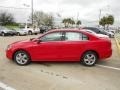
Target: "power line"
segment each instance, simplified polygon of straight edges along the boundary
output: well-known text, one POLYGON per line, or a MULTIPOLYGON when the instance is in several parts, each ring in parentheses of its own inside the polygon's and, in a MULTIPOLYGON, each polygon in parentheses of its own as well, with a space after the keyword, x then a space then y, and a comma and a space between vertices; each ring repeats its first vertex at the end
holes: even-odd
POLYGON ((0 7, 5 8, 17 9, 31 9, 29 8, 23 8, 11 7, 0 6, 0 7))
POLYGON ((5 3, 9 1, 10 0, 3 0, 5 1, 1 0, 0 1, 0 3, 5 3))

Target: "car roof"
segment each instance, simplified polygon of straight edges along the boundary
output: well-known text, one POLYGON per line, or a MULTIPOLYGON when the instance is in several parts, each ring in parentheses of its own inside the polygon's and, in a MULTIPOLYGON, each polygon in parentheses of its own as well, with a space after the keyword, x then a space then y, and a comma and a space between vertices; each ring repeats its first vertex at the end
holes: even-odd
POLYGON ((87 37, 91 37, 91 39, 98 39, 98 37, 92 34, 87 32, 82 29, 55 29, 51 30, 40 36, 39 38, 42 37, 47 34, 55 32, 79 32, 83 34, 89 36, 87 37))
POLYGON ((85 31, 83 30, 85 29, 54 29, 49 31, 45 34, 55 32, 79 32, 85 34, 85 35, 94 36, 94 35, 85 31))
POLYGON ((70 31, 75 32, 73 31, 78 32, 82 32, 78 29, 53 29, 47 32, 61 32, 66 31, 64 32, 70 31))

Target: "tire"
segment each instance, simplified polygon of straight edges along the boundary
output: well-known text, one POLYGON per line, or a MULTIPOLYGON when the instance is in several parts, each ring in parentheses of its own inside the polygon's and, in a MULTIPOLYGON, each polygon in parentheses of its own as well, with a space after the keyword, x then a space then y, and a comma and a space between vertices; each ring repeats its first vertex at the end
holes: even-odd
POLYGON ((21 66, 27 65, 30 64, 31 61, 30 56, 27 52, 23 51, 19 50, 21 51, 17 51, 14 55, 13 58, 16 63, 17 64, 21 66))
POLYGON ((1 36, 5 36, 5 33, 3 32, 2 31, 1 36))
POLYGON ((17 33, 17 36, 20 36, 20 33, 17 33))
POLYGON ((98 59, 98 57, 96 53, 92 51, 87 51, 89 52, 84 53, 81 59, 82 64, 86 66, 94 66, 96 63, 98 59))
POLYGON ((111 35, 109 33, 109 38, 111 38, 111 35))
POLYGON ((32 31, 29 31, 28 34, 31 35, 32 35, 32 31))
POLYGON ((36 36, 38 33, 35 33, 36 36))

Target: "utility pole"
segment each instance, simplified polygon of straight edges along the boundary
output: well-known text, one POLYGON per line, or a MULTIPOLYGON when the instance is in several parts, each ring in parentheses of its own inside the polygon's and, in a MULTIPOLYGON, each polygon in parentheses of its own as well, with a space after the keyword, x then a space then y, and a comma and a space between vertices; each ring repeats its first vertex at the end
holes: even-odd
POLYGON ((76 27, 77 29, 77 24, 79 16, 79 12, 77 12, 77 16, 76 20, 77 18, 76 23, 76 27))
POLYGON ((33 0, 31 0, 31 13, 32 23, 32 27, 33 25, 33 11, 34 13, 33 6, 33 0))
POLYGON ((100 8, 99 17, 99 22, 101 18, 101 12, 102 10, 100 8))
POLYGON ((99 14, 99 18, 98 25, 99 27, 99 22, 101 18, 101 14, 102 10, 100 8, 99 14))

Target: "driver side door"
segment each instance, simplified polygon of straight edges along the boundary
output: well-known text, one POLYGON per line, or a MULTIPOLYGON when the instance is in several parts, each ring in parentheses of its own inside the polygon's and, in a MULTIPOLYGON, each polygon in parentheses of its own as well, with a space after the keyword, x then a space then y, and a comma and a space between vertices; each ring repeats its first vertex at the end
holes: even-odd
POLYGON ((38 60, 43 61, 41 60, 46 61, 54 61, 59 60, 59 56, 60 52, 59 53, 60 47, 60 46, 62 39, 62 32, 52 32, 54 33, 50 33, 40 38, 41 42, 35 46, 33 51, 35 52, 34 56, 36 60, 38 60))

